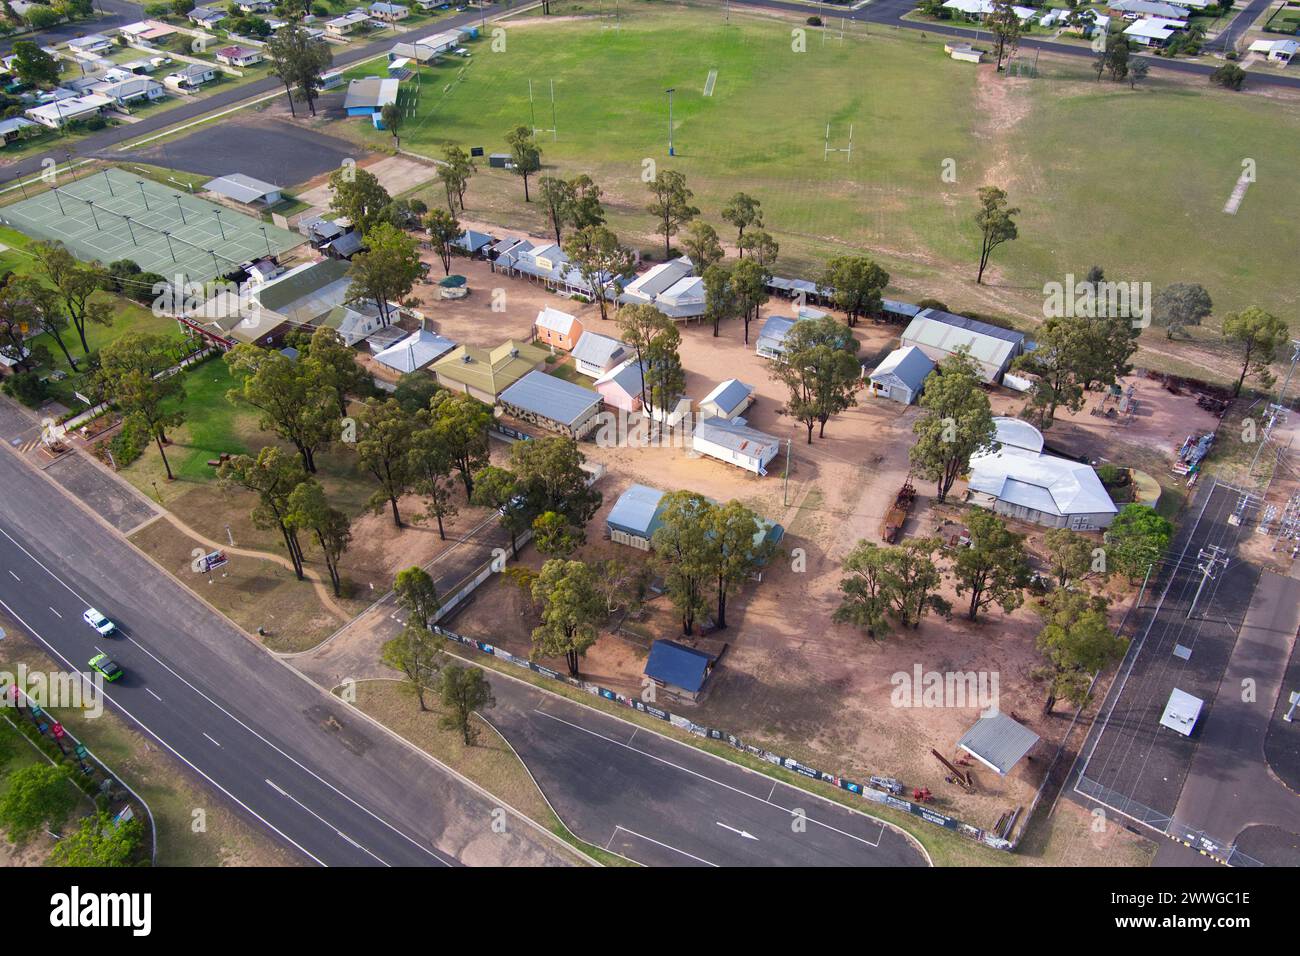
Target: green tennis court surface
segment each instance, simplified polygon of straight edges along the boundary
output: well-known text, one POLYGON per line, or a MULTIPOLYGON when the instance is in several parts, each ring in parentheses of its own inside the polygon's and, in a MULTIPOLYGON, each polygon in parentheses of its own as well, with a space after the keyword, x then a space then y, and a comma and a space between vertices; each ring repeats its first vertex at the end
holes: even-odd
POLYGON ((262 222, 258 219, 113 167, 74 180, 68 179, 58 187, 0 210, 0 222, 37 239, 61 241, 78 259, 110 262, 122 259, 134 260, 142 269, 169 277, 183 276, 185 282, 201 282, 225 274, 242 263, 269 254, 278 254, 305 242, 301 236, 262 222))

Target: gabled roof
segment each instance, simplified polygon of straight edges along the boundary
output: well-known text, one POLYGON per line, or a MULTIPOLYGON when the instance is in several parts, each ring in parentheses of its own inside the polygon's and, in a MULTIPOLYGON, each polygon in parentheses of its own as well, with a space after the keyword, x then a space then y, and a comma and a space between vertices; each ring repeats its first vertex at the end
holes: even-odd
POLYGON ((454 240, 453 244, 473 254, 492 243, 492 237, 488 234, 472 230, 466 230, 461 236, 454 240))
POLYGON ((655 640, 652 645, 644 670, 645 675, 668 685, 674 686, 695 694, 702 688, 712 661, 710 655, 670 640, 655 640))
POLYGON ((653 301, 657 296, 670 288, 683 278, 690 276, 693 271, 693 264, 689 257, 683 256, 653 267, 627 285, 624 290, 626 294, 653 301))
POLYGON ((747 401, 754 391, 752 387, 734 378, 722 382, 713 389, 701 402, 701 406, 708 403, 714 403, 727 418, 732 417, 736 410, 747 401))
POLYGON ((598 377, 594 380, 594 384, 598 387, 605 384, 613 384, 623 391, 630 397, 640 397, 642 388, 644 371, 642 365, 632 357, 621 364, 598 377))
POLYGON ((548 306, 540 310, 535 320, 535 325, 555 332, 561 335, 566 336, 570 334, 576 321, 576 317, 570 314, 548 306))
MULTIPOLYGON (((349 267, 348 263, 330 259, 309 263, 296 267, 262 284, 255 294, 262 308, 274 311, 298 311, 300 304, 326 290, 332 291, 331 286, 345 281, 349 267)), ((341 296, 338 301, 329 303, 314 315, 304 317, 309 319, 325 312, 342 301, 341 296)))
POLYGON ((420 329, 376 354, 375 360, 388 367, 403 373, 411 372, 430 364, 455 347, 455 343, 429 330, 420 329))
POLYGON ((950 354, 964 348, 975 361, 999 367, 1016 354, 1023 342, 1023 336, 976 321, 952 315, 961 322, 948 322, 948 314, 926 309, 913 318, 903 333, 902 342, 910 344, 921 344, 950 354))
POLYGON ((787 316, 772 315, 765 322, 759 331, 756 346, 767 348, 771 350, 780 351, 786 337, 798 320, 787 316))
POLYGON ((912 345, 892 351, 870 375, 871 381, 884 381, 891 377, 895 378, 915 392, 920 390, 926 378, 934 369, 936 365, 919 349, 912 345))
POLYGON ((533 369, 499 394, 499 402, 568 426, 576 425, 594 406, 598 406, 601 400, 599 393, 552 375, 533 369))
POLYGON ((729 449, 742 455, 760 460, 768 457, 768 452, 774 454, 779 450, 780 439, 753 428, 716 417, 702 419, 696 424, 695 437, 729 449))
POLYGON ((280 192, 280 187, 254 178, 241 173, 231 173, 207 182, 203 188, 241 203, 247 204, 260 200, 269 195, 280 192))
POLYGON ((625 358, 631 348, 619 340, 595 332, 584 331, 571 353, 576 360, 603 368, 608 367, 612 362, 625 358))

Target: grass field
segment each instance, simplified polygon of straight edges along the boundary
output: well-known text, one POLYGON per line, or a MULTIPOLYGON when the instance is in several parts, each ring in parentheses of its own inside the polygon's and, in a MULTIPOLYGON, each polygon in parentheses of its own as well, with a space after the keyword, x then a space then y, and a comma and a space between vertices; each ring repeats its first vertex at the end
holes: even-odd
MULTIPOLYGON (((403 148, 436 156, 447 142, 501 151, 508 128, 531 124, 527 81, 534 83, 536 126, 550 127, 549 80, 555 81, 558 136, 540 132, 545 176, 588 172, 605 189, 611 224, 626 240, 662 256, 644 208, 643 160, 684 171, 704 218, 730 237, 717 212, 728 196, 740 188, 762 199, 768 227, 783 245, 777 271, 808 274, 831 254, 870 252, 891 271, 898 294, 941 297, 951 306, 1034 318, 1041 315, 1042 283, 1101 263, 1110 278, 1153 282, 1200 281, 1223 311, 1256 303, 1284 316, 1294 311, 1298 296, 1289 275, 1299 244, 1294 226, 1300 207, 1288 170, 1300 137, 1300 114, 1282 94, 1236 95, 1158 75, 1139 88, 1095 80, 1086 61, 1042 58, 1039 79, 999 80, 988 67, 974 68, 945 58, 940 39, 903 31, 848 35, 842 43, 808 29, 806 53, 793 52, 791 30, 801 22, 733 12, 728 27, 716 10, 631 0, 622 5, 621 30, 604 28, 594 3, 574 3, 554 8, 568 18, 506 20, 506 50, 496 54, 481 40, 469 61, 454 57, 421 71, 419 107, 401 130, 403 148), (985 183, 1002 185, 1020 209, 1021 239, 997 250, 991 282, 975 286, 974 192, 985 183), (1237 216, 1221 213, 1245 158, 1254 158, 1259 174, 1237 216), (667 158, 667 87, 672 86, 675 159, 667 158), (844 146, 854 125, 853 155, 822 153, 828 122, 833 146, 844 146), (955 163, 956 182, 940 178, 947 159, 955 163), (702 95, 709 71, 718 70, 716 90, 702 95)), ((541 211, 523 205, 518 177, 484 167, 470 185, 466 217, 542 230, 541 211)), ((356 121, 347 133, 375 147, 391 147, 391 137, 356 121)), ((435 184, 423 199, 443 201, 435 184)))

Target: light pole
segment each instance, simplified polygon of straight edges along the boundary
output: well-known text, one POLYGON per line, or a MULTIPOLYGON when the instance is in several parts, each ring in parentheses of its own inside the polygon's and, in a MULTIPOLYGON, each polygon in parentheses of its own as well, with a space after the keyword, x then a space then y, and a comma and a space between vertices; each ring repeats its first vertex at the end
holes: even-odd
POLYGON ((146 211, 150 211, 148 205, 147 196, 145 192, 143 179, 138 179, 137 184, 139 188, 146 211))
POLYGON ((266 244, 267 252, 268 256, 273 254, 267 233, 265 227, 259 227, 261 233, 266 244))
POLYGON ((675 155, 673 143, 673 128, 672 105, 675 88, 668 88, 665 92, 668 97, 668 152, 670 157, 675 155))
POLYGON ((220 210, 214 210, 214 215, 218 224, 222 240, 225 241, 224 228, 221 221, 220 214, 221 216, 220 210))
POLYGON ((181 202, 181 198, 178 194, 175 198, 177 203, 179 212, 183 225, 187 225, 184 212, 183 205, 181 202))

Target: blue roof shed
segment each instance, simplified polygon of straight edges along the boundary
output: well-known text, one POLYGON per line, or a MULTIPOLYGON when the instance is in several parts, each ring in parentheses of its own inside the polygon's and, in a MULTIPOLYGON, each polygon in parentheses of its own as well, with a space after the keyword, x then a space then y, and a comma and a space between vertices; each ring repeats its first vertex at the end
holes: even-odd
POLYGON ((713 659, 707 654, 669 640, 656 640, 652 645, 644 670, 645 675, 662 684, 695 695, 702 689, 712 667, 713 659))
POLYGON ((657 517, 659 506, 666 492, 640 484, 632 484, 617 500, 605 521, 610 529, 649 539, 659 524, 657 517))

